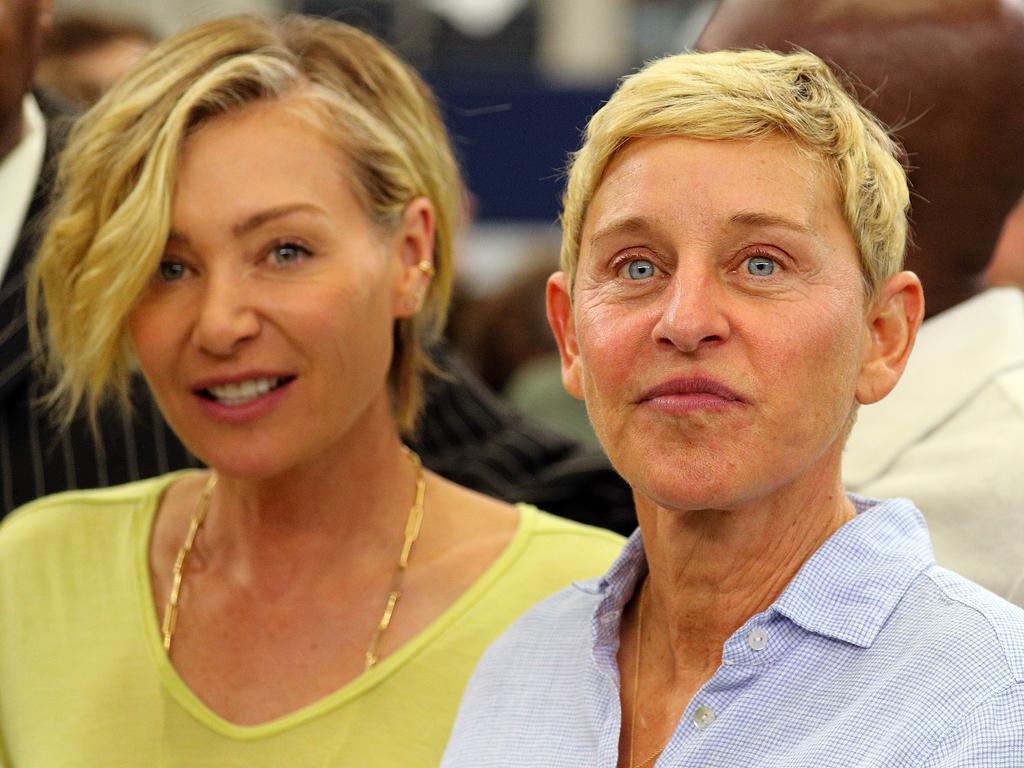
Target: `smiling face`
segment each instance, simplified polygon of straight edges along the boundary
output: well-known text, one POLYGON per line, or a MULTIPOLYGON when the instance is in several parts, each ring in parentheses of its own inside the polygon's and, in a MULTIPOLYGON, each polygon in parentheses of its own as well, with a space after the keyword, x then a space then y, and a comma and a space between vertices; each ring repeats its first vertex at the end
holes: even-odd
POLYGON ((614 465, 641 496, 672 509, 737 508, 802 483, 838 485, 840 452, 858 395, 866 401, 877 396, 866 370, 872 336, 857 251, 840 209, 838 194, 825 166, 782 137, 751 141, 710 141, 673 137, 635 140, 618 153, 609 166, 586 213, 571 307, 564 275, 556 275, 548 286, 549 314, 562 350, 565 387, 586 401, 595 430, 614 465))
POLYGON ((129 329, 141 367, 166 418, 183 442, 200 458, 226 475, 264 477, 324 461, 334 461, 362 435, 393 429, 386 381, 392 354, 393 320, 416 311, 426 277, 414 267, 430 243, 429 216, 407 215, 394 232, 384 233, 368 218, 345 177, 345 164, 335 146, 283 103, 262 103, 206 122, 184 144, 172 209, 172 229, 159 269, 129 316, 129 329))

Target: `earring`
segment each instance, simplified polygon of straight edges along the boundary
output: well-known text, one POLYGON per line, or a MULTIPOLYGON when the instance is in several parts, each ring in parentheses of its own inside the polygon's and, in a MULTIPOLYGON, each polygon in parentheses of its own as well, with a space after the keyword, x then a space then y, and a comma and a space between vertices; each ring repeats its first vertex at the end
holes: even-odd
POLYGON ((426 259, 423 259, 418 262, 416 266, 421 272, 429 278, 436 276, 436 270, 432 262, 426 259))

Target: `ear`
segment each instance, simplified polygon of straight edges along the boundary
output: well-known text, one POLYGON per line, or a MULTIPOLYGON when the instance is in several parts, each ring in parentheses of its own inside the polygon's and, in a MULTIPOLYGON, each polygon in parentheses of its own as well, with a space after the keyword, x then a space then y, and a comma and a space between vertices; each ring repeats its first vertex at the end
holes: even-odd
POLYGON ((579 399, 583 399, 582 374, 571 300, 571 290, 568 285, 568 275, 560 271, 553 274, 548 280, 546 290, 546 305, 547 317, 557 343, 560 355, 563 386, 570 394, 579 399))
POLYGON ((924 298, 920 281, 913 272, 904 271, 887 280, 870 307, 866 318, 868 338, 863 362, 856 389, 856 400, 864 405, 880 401, 894 388, 905 368, 924 314, 924 298))
POLYGON ((434 275, 434 238, 436 219, 432 203, 425 197, 417 197, 407 204, 398 227, 392 238, 394 261, 396 272, 393 284, 393 313, 396 318, 411 317, 420 311, 434 275))

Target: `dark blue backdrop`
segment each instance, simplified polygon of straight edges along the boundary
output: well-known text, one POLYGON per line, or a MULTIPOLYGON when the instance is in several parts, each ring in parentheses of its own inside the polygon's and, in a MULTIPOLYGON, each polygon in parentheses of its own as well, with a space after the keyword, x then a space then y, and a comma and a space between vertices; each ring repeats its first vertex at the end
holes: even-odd
POLYGON ((557 215, 568 153, 578 148, 583 129, 588 119, 610 95, 612 87, 600 90, 576 90, 556 89, 539 85, 530 78, 495 82, 441 80, 427 77, 438 98, 468 185, 477 200, 477 218, 483 220, 525 220, 554 221, 557 215))

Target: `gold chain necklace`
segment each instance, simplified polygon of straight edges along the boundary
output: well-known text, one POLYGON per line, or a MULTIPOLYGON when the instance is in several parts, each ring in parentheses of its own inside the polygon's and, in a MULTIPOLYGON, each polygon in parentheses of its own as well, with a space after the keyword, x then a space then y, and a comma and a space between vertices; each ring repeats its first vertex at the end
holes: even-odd
POLYGON ((631 707, 630 738, 630 753, 629 768, 644 768, 656 760, 664 750, 665 744, 639 763, 634 763, 634 753, 638 704, 639 682, 641 663, 642 639, 644 608, 647 592, 648 580, 646 576, 641 589, 638 615, 632 702, 631 707))
MULTIPOLYGON (((412 548, 419 535, 423 516, 423 506, 426 482, 421 460, 415 452, 403 446, 404 451, 416 470, 415 499, 407 517, 402 551, 395 571, 383 614, 375 629, 370 645, 365 655, 365 672, 371 669, 379 662, 379 650, 382 639, 389 626, 398 601, 412 548)), ((163 645, 169 655, 178 617, 181 586, 185 565, 194 545, 197 535, 205 520, 211 495, 217 481, 217 475, 212 473, 203 489, 191 516, 189 530, 176 558, 172 573, 172 587, 165 609, 162 624, 163 645)))
POLYGON ((177 555, 172 572, 172 586, 163 617, 162 626, 163 644, 165 651, 169 654, 173 637, 176 627, 179 608, 180 591, 182 583, 184 566, 192 550, 198 533, 205 520, 209 505, 209 500, 217 481, 216 473, 211 473, 192 512, 188 533, 177 555))
POLYGON ((370 645, 365 654, 365 662, 364 671, 370 671, 378 662, 381 641, 390 624, 400 594, 412 547, 419 535, 423 516, 423 506, 425 491, 425 477, 420 458, 415 452, 403 446, 406 454, 416 470, 415 493, 414 502, 409 511, 405 527, 403 547, 392 581, 392 587, 387 598, 384 611, 372 637, 370 645))

